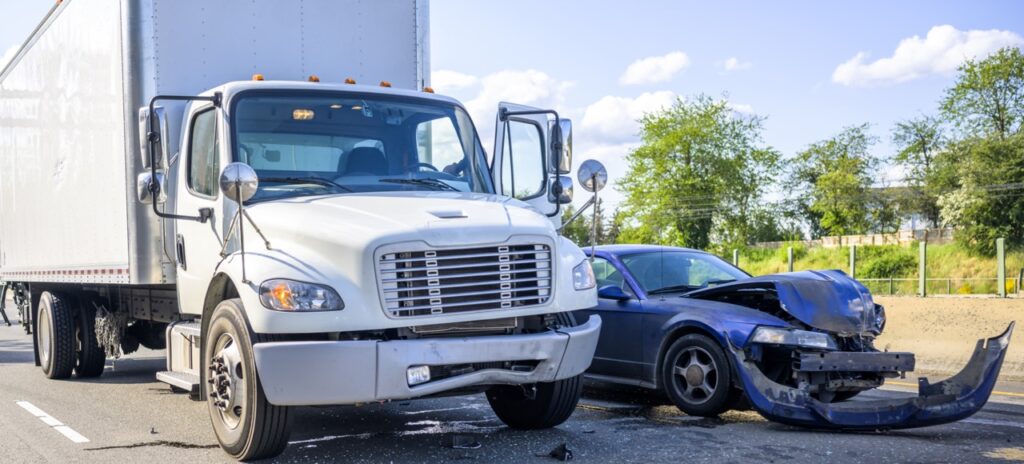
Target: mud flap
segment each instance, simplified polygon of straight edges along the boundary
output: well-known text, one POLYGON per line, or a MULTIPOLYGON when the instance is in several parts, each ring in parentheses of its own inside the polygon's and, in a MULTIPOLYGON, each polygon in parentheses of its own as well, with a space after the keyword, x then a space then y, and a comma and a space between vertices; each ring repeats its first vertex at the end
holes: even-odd
POLYGON ((918 397, 907 398, 826 403, 818 401, 805 391, 779 384, 766 377, 752 362, 746 360, 743 350, 730 345, 731 351, 737 361, 738 373, 753 407, 767 419, 786 424, 818 428, 857 430, 900 429, 929 426, 952 422, 971 416, 985 405, 992 391, 1001 368, 1014 326, 1012 321, 1006 331, 996 337, 978 341, 972 356, 964 369, 949 379, 933 384, 923 377, 919 379, 918 397))

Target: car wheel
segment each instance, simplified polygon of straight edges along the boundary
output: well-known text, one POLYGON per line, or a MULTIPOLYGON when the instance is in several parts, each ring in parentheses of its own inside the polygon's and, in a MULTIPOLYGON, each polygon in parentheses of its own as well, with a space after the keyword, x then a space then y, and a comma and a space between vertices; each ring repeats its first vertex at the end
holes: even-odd
POLYGON ((252 346, 256 343, 274 340, 273 336, 252 333, 243 314, 241 301, 237 298, 221 302, 214 311, 205 335, 203 352, 206 362, 205 379, 207 383, 207 405, 216 436, 223 450, 240 461, 273 457, 281 453, 287 445, 290 430, 289 407, 271 405, 267 400, 257 374, 252 346))
POLYGON ((662 365, 662 383, 668 396, 677 407, 688 415, 712 417, 728 410, 729 401, 733 387, 729 365, 724 352, 716 342, 706 336, 698 334, 690 334, 679 338, 670 346, 662 365))

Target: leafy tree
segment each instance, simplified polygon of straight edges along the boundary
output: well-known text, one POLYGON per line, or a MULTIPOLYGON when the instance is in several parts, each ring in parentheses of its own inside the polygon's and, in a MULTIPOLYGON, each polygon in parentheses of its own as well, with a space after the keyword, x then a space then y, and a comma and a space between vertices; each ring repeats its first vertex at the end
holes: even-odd
POLYGON ((656 243, 708 249, 714 241, 717 246, 729 247, 751 242, 755 226, 751 213, 759 207, 764 190, 774 179, 778 170, 779 154, 762 141, 763 118, 740 116, 730 109, 727 102, 700 95, 690 99, 679 99, 670 107, 644 116, 641 120, 642 145, 627 155, 628 171, 617 187, 625 194, 619 224, 623 225, 618 240, 622 242, 656 243))
POLYGON ((943 124, 937 117, 922 116, 897 123, 892 132, 892 140, 899 150, 894 159, 907 170, 906 183, 914 192, 904 195, 901 204, 907 207, 908 213, 919 212, 933 227, 938 226, 940 219, 939 208, 936 203, 941 181, 939 170, 936 166, 936 157, 944 142, 943 124))
POLYGON ((981 60, 968 60, 958 68, 959 74, 953 87, 947 90, 941 105, 941 112, 968 136, 981 136, 994 135, 1001 139, 1020 133, 1024 119, 1024 55, 1018 47, 1006 47, 981 60))
POLYGON ((871 197, 872 174, 877 162, 868 151, 878 139, 868 134, 869 124, 847 128, 833 137, 815 143, 796 155, 791 184, 796 188, 798 208, 802 211, 810 227, 812 236, 857 234, 866 232, 871 225, 869 204, 871 197))
MULTIPOLYGON (((562 218, 562 223, 565 225, 562 231, 563 235, 578 245, 582 246, 591 244, 591 239, 593 219, 594 212, 589 209, 581 214, 574 222, 566 224, 567 222, 577 210, 571 205, 569 205, 563 209, 562 218)), ((615 228, 614 224, 609 225, 609 221, 605 216, 605 212, 603 201, 599 197, 596 208, 597 226, 596 235, 598 244, 602 244, 615 243, 615 237, 609 234, 610 230, 615 228)))

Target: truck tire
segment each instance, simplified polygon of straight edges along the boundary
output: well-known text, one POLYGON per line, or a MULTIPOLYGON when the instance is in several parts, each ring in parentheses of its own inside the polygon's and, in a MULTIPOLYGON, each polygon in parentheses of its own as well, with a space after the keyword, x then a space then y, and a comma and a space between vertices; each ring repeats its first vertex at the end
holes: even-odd
MULTIPOLYGON (((527 430, 551 428, 560 425, 572 415, 582 394, 583 386, 583 374, 566 379, 529 385, 502 385, 489 388, 486 393, 489 404, 496 415, 508 426, 515 429, 527 430)), ((571 313, 560 313, 555 316, 560 326, 575 326, 575 319, 571 313)))
POLYGON ((57 294, 48 291, 41 293, 37 313, 37 330, 36 337, 41 367, 45 375, 51 379, 65 379, 71 376, 76 363, 75 342, 75 315, 66 299, 57 294))
POLYGON ((683 412, 693 416, 714 417, 728 410, 733 389, 730 366, 724 352, 717 342, 702 334, 687 334, 675 340, 668 350, 661 367, 662 384, 666 393, 673 403, 683 412))
POLYGON ((213 312, 205 334, 203 350, 205 363, 203 373, 207 386, 208 396, 206 400, 215 433, 223 450, 240 461, 274 457, 281 453, 287 445, 290 432, 289 408, 270 404, 267 400, 257 374, 252 346, 256 343, 275 341, 278 337, 253 333, 248 325, 240 299, 236 298, 222 301, 213 312))
POLYGON ((95 310, 89 302, 84 302, 79 309, 79 315, 76 326, 77 346, 75 373, 79 378, 92 378, 101 376, 104 372, 106 357, 106 353, 99 345, 95 330, 95 310))

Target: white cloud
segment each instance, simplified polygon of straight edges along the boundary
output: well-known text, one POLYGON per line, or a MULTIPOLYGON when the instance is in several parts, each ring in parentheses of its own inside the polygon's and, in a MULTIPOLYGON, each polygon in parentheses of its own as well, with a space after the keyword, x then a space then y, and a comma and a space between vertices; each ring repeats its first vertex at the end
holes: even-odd
POLYGON ((737 71, 744 70, 748 69, 752 67, 752 63, 746 61, 742 61, 736 57, 730 57, 719 64, 726 71, 737 71))
POLYGON ((438 70, 431 73, 431 86, 436 90, 440 92, 450 92, 461 89, 474 86, 479 82, 478 77, 450 70, 438 70))
POLYGON ((833 82, 848 86, 863 86, 903 82, 915 79, 931 74, 946 74, 952 72, 967 59, 982 57, 991 53, 1002 47, 1024 44, 1024 38, 1014 32, 1002 30, 975 30, 961 31, 950 25, 933 26, 924 38, 917 35, 901 40, 891 56, 868 62, 868 53, 860 52, 834 70, 832 77, 833 82))
POLYGON ((7 48, 4 52, 2 56, 0 56, 0 71, 8 64, 9 60, 13 59, 20 47, 20 45, 15 45, 7 48))
MULTIPOLYGON (((584 160, 595 159, 603 163, 608 171, 609 179, 608 186, 600 192, 600 197, 607 211, 612 211, 624 200, 623 195, 614 187, 626 173, 628 166, 626 156, 641 144, 637 141, 618 144, 590 144, 586 140, 577 142, 578 138, 574 142, 574 167, 578 167, 584 160)), ((574 204, 577 208, 587 201, 592 196, 576 184, 574 204)), ((576 181, 576 172, 569 174, 576 181)))
POLYGON ((750 115, 754 114, 754 110, 752 106, 748 104, 734 103, 729 103, 728 105, 734 112, 746 115, 750 115))
POLYGON ((620 83, 624 85, 630 85, 647 84, 668 81, 678 72, 689 66, 691 60, 685 53, 678 51, 661 56, 656 56, 639 59, 630 64, 620 79, 620 83))
POLYGON ((646 92, 634 98, 613 96, 606 96, 587 107, 580 125, 581 130, 580 134, 605 143, 616 144, 625 142, 636 138, 640 128, 639 120, 644 114, 670 106, 676 101, 676 94, 671 91, 646 92))

